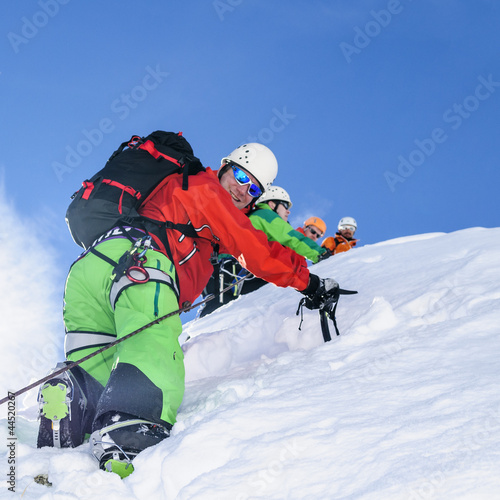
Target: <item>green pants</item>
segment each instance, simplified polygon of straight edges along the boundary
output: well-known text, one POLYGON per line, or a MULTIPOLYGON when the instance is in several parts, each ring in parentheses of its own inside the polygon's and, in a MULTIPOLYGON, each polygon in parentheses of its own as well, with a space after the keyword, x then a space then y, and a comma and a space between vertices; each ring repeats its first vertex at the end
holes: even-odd
MULTIPOLYGON (((178 309, 178 302, 175 290, 175 268, 166 256, 150 248, 146 254, 147 261, 144 266, 151 276, 147 283, 134 283, 125 276, 115 285, 110 278, 114 266, 104 259, 89 252, 73 264, 66 282, 63 314, 66 331, 65 349, 68 361, 76 361, 158 318, 178 309)), ((173 425, 184 394, 184 370, 183 353, 178 340, 182 327, 179 316, 175 315, 145 330, 83 363, 82 368, 105 387, 97 404, 96 419, 109 412, 120 412, 155 422, 173 425)), ((128 238, 118 238, 102 242, 95 248, 108 258, 116 262, 132 245, 128 238)))

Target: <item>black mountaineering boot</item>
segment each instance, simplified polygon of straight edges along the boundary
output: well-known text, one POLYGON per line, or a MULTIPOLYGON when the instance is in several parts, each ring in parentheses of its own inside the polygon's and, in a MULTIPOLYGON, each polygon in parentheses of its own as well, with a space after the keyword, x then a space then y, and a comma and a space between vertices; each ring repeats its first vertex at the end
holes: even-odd
MULTIPOLYGON (((74 376, 70 372, 66 371, 47 381, 40 387, 38 397, 40 422, 37 447, 51 446, 60 448, 75 447, 81 444, 81 432, 80 425, 87 403, 86 398, 74 376)), ((64 367, 64 363, 59 363, 53 371, 56 371, 64 367)))
MULTIPOLYGON (((95 407, 98 399, 103 389, 102 385, 82 369, 77 366, 60 374, 41 385, 38 396, 39 410, 39 430, 37 442, 37 448, 48 446, 62 448, 75 447, 81 445, 91 432, 91 424, 95 414, 95 407)), ((53 372, 65 367, 67 362, 58 363, 53 372)))
POLYGON ((103 416, 102 420, 104 424, 102 428, 93 432, 90 439, 92 453, 99 463, 101 469, 118 474, 123 479, 134 471, 132 461, 141 451, 162 441, 170 435, 170 428, 122 413, 111 413, 103 416))

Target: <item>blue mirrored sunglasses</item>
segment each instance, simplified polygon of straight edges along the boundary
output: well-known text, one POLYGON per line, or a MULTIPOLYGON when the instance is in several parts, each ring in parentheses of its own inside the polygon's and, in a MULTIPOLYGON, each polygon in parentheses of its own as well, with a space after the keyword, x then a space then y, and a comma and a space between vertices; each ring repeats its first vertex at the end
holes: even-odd
POLYGON ((248 190, 248 194, 253 197, 258 197, 262 195, 262 191, 258 185, 253 184, 251 180, 246 173, 234 164, 230 164, 234 174, 235 180, 241 185, 245 185, 249 184, 248 190))

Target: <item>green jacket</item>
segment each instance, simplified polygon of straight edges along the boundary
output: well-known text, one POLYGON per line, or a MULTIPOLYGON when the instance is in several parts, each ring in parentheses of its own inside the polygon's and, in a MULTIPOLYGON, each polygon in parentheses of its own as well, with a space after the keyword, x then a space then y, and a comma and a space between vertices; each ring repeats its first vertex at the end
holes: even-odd
POLYGON ((261 230, 267 235, 269 241, 277 241, 282 245, 290 248, 314 263, 317 263, 320 255, 327 251, 309 238, 292 228, 290 224, 282 219, 278 214, 271 209, 267 203, 258 203, 255 210, 249 216, 250 221, 256 229, 261 230))

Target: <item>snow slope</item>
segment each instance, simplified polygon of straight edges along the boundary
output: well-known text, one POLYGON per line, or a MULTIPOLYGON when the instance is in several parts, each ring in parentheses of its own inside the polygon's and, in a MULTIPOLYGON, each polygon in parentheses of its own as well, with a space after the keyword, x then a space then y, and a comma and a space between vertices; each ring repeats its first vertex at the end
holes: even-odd
MULTIPOLYGON (((359 290, 359 295, 341 297, 337 315, 341 336, 326 344, 322 340, 317 312, 305 310, 302 331, 298 331, 299 318, 294 314, 301 294, 269 285, 222 308, 206 318, 188 323, 184 330, 187 378, 185 399, 171 437, 155 447, 144 451, 134 462, 136 471, 125 480, 98 470, 85 445, 73 450, 36 449, 35 390, 17 402, 16 494, 24 492, 23 499, 107 498, 112 499, 376 499, 500 499, 500 229, 472 228, 449 234, 437 233, 401 238, 352 250, 312 267, 314 273, 336 278, 343 288, 359 290), (33 476, 47 472, 52 487, 34 484, 33 476)), ((4 376, 23 363, 31 341, 26 337, 2 350, 0 376, 2 395, 13 386, 4 376)), ((0 427, 1 442, 7 442, 6 410, 2 407, 0 427)), ((8 450, 2 449, 1 470, 7 470, 8 450)), ((6 485, 0 492, 0 498, 13 498, 6 485)), ((15 377, 15 389, 28 382, 15 377)), ((49 364, 36 375, 44 376, 49 364)))

